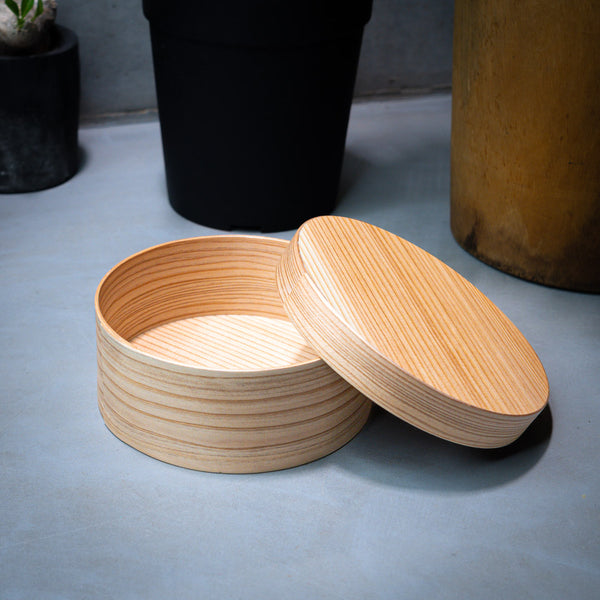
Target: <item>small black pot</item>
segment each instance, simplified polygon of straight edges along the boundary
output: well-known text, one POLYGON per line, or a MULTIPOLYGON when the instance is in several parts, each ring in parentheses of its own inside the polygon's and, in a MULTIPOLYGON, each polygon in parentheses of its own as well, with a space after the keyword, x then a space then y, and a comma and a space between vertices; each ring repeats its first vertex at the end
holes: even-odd
POLYGON ((28 192, 47 188, 60 184, 74 175, 78 167, 78 136, 80 81, 78 40, 74 32, 56 25, 53 49, 47 52, 28 56, 0 56, 0 79, 2 86, 0 97, 0 193, 28 192))
POLYGON ((150 23, 156 85, 169 201, 177 212, 193 221, 221 229, 255 229, 271 231, 295 228, 310 217, 332 211, 336 201, 352 97, 364 25, 370 18, 372 0, 344 1, 232 0, 179 3, 177 10, 162 0, 143 0, 144 12, 150 23))

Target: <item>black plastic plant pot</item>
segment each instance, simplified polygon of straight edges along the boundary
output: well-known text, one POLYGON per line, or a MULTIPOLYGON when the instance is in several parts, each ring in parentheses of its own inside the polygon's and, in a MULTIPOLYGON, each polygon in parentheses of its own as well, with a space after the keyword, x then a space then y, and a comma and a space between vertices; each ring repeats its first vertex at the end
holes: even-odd
POLYGON ((77 36, 68 29, 56 25, 54 34, 56 38, 51 51, 28 56, 0 56, 0 79, 2 86, 0 97, 0 193, 30 192, 55 186, 74 176, 78 167, 78 138, 80 79, 78 44, 77 36))
POLYGON ((310 217, 330 212, 335 206, 345 146, 345 141, 363 30, 370 17, 372 0, 355 1, 231 0, 180 3, 175 11, 171 3, 160 0, 143 0, 144 12, 149 20, 168 195, 173 208, 189 220, 219 229, 248 229, 270 231, 293 229, 310 217))

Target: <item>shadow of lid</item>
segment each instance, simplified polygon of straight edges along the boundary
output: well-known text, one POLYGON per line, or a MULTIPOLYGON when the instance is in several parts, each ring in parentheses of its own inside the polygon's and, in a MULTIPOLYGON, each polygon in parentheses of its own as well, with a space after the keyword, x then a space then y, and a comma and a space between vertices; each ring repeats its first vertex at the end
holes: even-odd
POLYGON ((523 434, 513 443, 503 448, 484 450, 462 446, 440 439, 421 431, 397 418, 375 405, 371 418, 361 433, 343 449, 331 457, 339 466, 360 476, 386 485, 409 489, 419 489, 451 493, 496 487, 520 477, 538 462, 547 448, 552 433, 552 419, 550 407, 546 407, 523 434))

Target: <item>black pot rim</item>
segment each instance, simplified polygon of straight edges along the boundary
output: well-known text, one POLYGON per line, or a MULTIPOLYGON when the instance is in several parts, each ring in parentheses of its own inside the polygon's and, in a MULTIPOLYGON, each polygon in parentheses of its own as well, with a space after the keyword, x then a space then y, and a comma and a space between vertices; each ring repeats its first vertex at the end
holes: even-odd
POLYGON ((44 60, 53 56, 65 53, 78 46, 78 38, 75 32, 70 29, 54 23, 53 28, 53 35, 56 42, 53 48, 47 51, 33 54, 17 55, 0 55, 0 61, 19 61, 28 62, 36 60, 44 60))
POLYGON ((176 12, 171 4, 160 0, 143 0, 143 11, 153 30, 178 38, 194 40, 202 43, 245 46, 291 46, 313 44, 361 33, 371 16, 372 0, 223 0, 217 2, 202 0, 192 3, 185 3, 176 12))

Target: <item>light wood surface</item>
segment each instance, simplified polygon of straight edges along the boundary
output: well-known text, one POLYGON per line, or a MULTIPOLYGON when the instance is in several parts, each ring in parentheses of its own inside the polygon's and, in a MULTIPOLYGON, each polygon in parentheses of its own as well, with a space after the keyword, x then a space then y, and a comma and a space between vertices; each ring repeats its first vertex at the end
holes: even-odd
POLYGON ((306 222, 296 233, 278 268, 278 283, 285 308, 309 343, 326 362, 359 390, 389 411, 412 424, 439 437, 473 447, 499 447, 514 441, 545 406, 548 398, 548 384, 544 369, 533 349, 514 325, 492 302, 456 272, 423 250, 390 233, 366 223, 340 217, 319 217, 306 222))
POLYGON ((251 315, 209 315, 174 321, 154 328, 130 340, 134 347, 164 359, 209 369, 234 370, 254 370, 280 368, 318 359, 314 351, 309 347, 291 322, 283 319, 251 315))
POLYGON ((180 466, 218 472, 254 472, 286 468, 317 459, 339 448, 353 437, 367 421, 371 403, 319 359, 287 318, 277 291, 275 268, 288 242, 254 236, 211 236, 167 243, 136 254, 113 268, 99 285, 96 296, 99 407, 106 424, 117 437, 148 455, 180 466))

